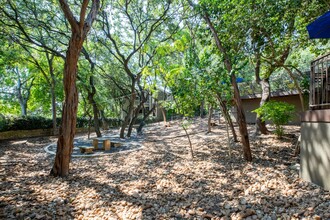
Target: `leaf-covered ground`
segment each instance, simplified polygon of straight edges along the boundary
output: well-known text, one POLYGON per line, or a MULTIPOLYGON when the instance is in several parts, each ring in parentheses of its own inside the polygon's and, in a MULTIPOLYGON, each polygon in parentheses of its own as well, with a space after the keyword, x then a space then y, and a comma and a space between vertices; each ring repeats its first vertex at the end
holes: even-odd
POLYGON ((195 155, 194 161, 190 158, 188 141, 178 123, 172 123, 171 127, 164 127, 161 123, 148 126, 145 132, 144 148, 135 152, 116 154, 103 157, 72 158, 69 177, 63 179, 48 176, 53 162, 53 156, 46 153, 43 147, 56 140, 52 138, 33 138, 21 140, 0 142, 0 219, 305 219, 330 219, 330 193, 315 185, 301 180, 298 175, 299 157, 294 155, 295 142, 299 133, 299 127, 289 126, 285 130, 288 134, 281 140, 276 139, 272 134, 255 139, 251 138, 251 145, 254 159, 252 163, 245 162, 242 157, 240 144, 232 143, 232 154, 229 158, 225 126, 224 124, 213 127, 213 133, 206 134, 206 121, 195 120, 189 127, 195 155))

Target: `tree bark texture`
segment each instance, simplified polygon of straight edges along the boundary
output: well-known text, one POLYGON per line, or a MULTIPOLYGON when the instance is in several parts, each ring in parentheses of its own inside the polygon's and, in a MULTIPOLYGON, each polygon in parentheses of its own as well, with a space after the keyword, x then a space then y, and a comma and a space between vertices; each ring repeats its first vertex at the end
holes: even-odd
POLYGON ((93 108, 93 112, 94 126, 95 132, 97 136, 98 137, 102 137, 102 135, 100 129, 99 111, 97 104, 94 98, 94 97, 96 93, 96 88, 95 88, 93 76, 90 76, 90 82, 91 92, 88 88, 88 98, 89 102, 92 106, 93 108))
MULTIPOLYGON (((269 78, 266 78, 258 81, 259 85, 261 85, 262 90, 262 94, 259 106, 261 107, 262 106, 269 101, 271 93, 270 92, 270 87, 269 78)), ((268 132, 268 128, 267 130, 265 121, 262 120, 260 116, 257 115, 256 118, 256 129, 255 134, 258 135, 259 133, 263 134, 267 134, 268 132)))
POLYGON ((77 114, 78 100, 78 94, 76 85, 77 71, 77 64, 80 52, 84 39, 78 34, 73 34, 69 43, 64 66, 64 75, 63 79, 65 96, 65 101, 62 112, 62 121, 60 129, 59 137, 57 143, 57 150, 54 165, 50 173, 55 176, 59 176, 63 177, 69 175, 69 167, 70 159, 73 148, 73 141, 76 129, 77 114))
POLYGON ((66 54, 63 77, 65 101, 62 112, 62 122, 57 143, 57 149, 53 167, 51 171, 51 175, 64 177, 69 174, 69 165, 73 147, 73 141, 76 129, 78 98, 78 94, 76 84, 78 66, 77 65, 83 43, 90 29, 100 7, 100 0, 93 0, 90 10, 87 16, 86 15, 89 0, 83 0, 80 12, 79 22, 75 17, 70 8, 66 0, 59 0, 61 8, 71 27, 71 36, 66 54))

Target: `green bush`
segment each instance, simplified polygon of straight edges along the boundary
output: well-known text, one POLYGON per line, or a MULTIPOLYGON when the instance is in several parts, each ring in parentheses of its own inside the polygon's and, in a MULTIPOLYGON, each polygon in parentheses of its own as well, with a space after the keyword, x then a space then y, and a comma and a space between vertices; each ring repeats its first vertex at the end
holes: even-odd
MULTIPOLYGON (((4 131, 19 130, 23 130, 44 129, 48 129, 52 128, 52 119, 46 118, 39 116, 5 116, 0 114, 0 132, 4 131)), ((84 127, 88 127, 88 119, 83 117, 78 117, 76 126, 80 128, 84 127)), ((118 119, 108 119, 106 120, 111 122, 111 125, 115 124, 116 125, 120 124, 120 120, 118 119)), ((61 118, 57 118, 56 120, 57 126, 61 126, 61 118)))
POLYGON ((0 131, 21 130, 45 129, 53 127, 52 126, 52 120, 38 116, 18 116, 20 117, 12 116, 6 116, 0 118, 0 131))
POLYGON ((295 108, 294 105, 289 104, 285 102, 283 102, 269 101, 262 106, 254 110, 253 112, 257 113, 258 117, 259 117, 264 121, 268 120, 272 122, 271 123, 275 125, 275 134, 279 137, 281 137, 284 133, 282 125, 287 124, 293 117, 295 112, 295 108))

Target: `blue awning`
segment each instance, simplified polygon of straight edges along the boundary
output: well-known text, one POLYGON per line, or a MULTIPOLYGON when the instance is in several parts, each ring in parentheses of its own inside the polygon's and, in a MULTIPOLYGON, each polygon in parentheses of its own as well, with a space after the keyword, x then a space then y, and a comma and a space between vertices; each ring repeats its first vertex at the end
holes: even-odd
POLYGON ((324 14, 308 25, 307 28, 309 35, 310 39, 321 38, 330 38, 330 11, 329 11, 324 14))

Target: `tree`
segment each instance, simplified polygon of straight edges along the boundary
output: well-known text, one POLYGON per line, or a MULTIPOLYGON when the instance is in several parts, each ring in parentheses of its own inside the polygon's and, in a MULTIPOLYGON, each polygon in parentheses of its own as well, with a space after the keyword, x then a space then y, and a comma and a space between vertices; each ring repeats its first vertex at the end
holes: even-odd
POLYGON ((83 84, 85 89, 87 92, 87 98, 90 105, 92 105, 93 110, 94 126, 94 127, 97 137, 101 137, 102 135, 100 130, 99 109, 95 99, 95 96, 97 92, 94 82, 95 80, 94 76, 95 72, 95 62, 93 61, 92 60, 89 54, 85 48, 84 49, 83 47, 82 52, 84 55, 86 60, 89 62, 90 66, 90 71, 89 80, 86 80, 90 83, 89 84, 88 86, 83 84))
POLYGON ((69 38, 66 34, 67 30, 66 25, 63 25, 64 17, 60 16, 56 12, 55 6, 45 1, 35 1, 23 0, 14 2, 10 0, 7 0, 0 9, 0 12, 3 17, 0 21, 5 28, 3 34, 7 37, 9 41, 20 46, 28 55, 27 60, 35 66, 44 78, 49 88, 51 100, 51 111, 53 122, 53 131, 56 132, 56 117, 57 113, 56 106, 56 93, 58 76, 60 71, 56 67, 57 60, 56 57, 65 58, 63 51, 64 42, 69 38))
MULTIPOLYGON (((248 1, 241 4, 246 4, 241 11, 248 19, 242 19, 241 24, 246 22, 246 26, 250 27, 248 34, 249 41, 246 42, 246 48, 250 48, 249 53, 255 69, 255 79, 262 89, 262 95, 260 103, 260 107, 270 100, 271 88, 270 77, 275 74, 277 69, 284 68, 294 83, 296 89, 299 93, 302 108, 304 111, 304 103, 301 89, 298 81, 294 75, 292 70, 297 67, 288 66, 287 61, 293 51, 302 48, 306 47, 307 37, 307 32, 305 28, 308 23, 308 17, 322 9, 322 4, 311 1, 286 1, 248 1)), ((257 115, 256 122, 256 129, 255 134, 265 134, 268 132, 265 125, 265 121, 261 119, 261 115, 257 115)))
POLYGON ((148 3, 141 1, 133 1, 126 0, 122 1, 114 1, 111 7, 112 13, 107 12, 108 9, 104 9, 101 14, 101 23, 102 35, 99 35, 98 40, 111 55, 129 81, 129 94, 126 94, 126 104, 123 105, 127 112, 123 120, 120 131, 120 137, 124 139, 125 133, 125 129, 129 127, 126 136, 130 137, 132 129, 140 111, 147 100, 150 93, 144 89, 141 80, 143 73, 151 63, 159 43, 165 41, 171 37, 173 30, 163 25, 171 19, 169 16, 171 1, 165 3, 157 1, 148 1, 148 3), (116 26, 110 27, 111 22, 115 22, 116 26), (118 31, 119 29, 126 30, 125 33, 118 31), (136 99, 139 102, 136 104, 136 99), (161 29, 164 28, 166 32, 161 29))
POLYGON ((100 0, 92 0, 92 4, 87 16, 86 15, 89 3, 89 0, 83 0, 80 10, 79 17, 79 21, 73 14, 67 1, 63 0, 59 0, 61 8, 71 27, 71 36, 65 58, 63 84, 64 84, 65 100, 62 113, 62 123, 60 129, 59 137, 57 143, 57 149, 54 164, 51 173, 51 175, 64 177, 69 174, 69 164, 73 146, 73 140, 75 133, 77 116, 78 96, 76 85, 77 73, 78 68, 77 66, 79 55, 83 46, 84 41, 89 31, 90 30, 98 12, 100 5, 100 0))
POLYGON ((0 53, 0 67, 2 73, 0 77, 1 81, 0 97, 8 101, 16 100, 19 104, 21 111, 20 111, 22 116, 27 116, 28 102, 31 96, 31 92, 33 85, 34 87, 35 76, 34 72, 30 65, 26 62, 20 60, 27 60, 28 54, 19 51, 19 48, 15 45, 4 45, 0 53))
POLYGON ((238 31, 234 32, 231 28, 232 23, 233 22, 229 21, 231 17, 231 13, 236 12, 236 6, 234 2, 228 1, 221 1, 223 2, 215 1, 210 2, 208 1, 201 1, 200 5, 196 5, 189 0, 189 3, 194 9, 199 11, 202 17, 208 26, 211 32, 215 42, 216 46, 223 57, 223 61, 225 68, 227 72, 230 77, 232 86, 234 91, 234 102, 236 106, 237 112, 237 121, 239 125, 239 129, 241 136, 241 141, 243 145, 243 154, 244 158, 248 161, 252 161, 252 157, 249 140, 249 137, 247 129, 245 115, 240 96, 240 94, 236 80, 236 73, 239 69, 237 65, 240 65, 236 61, 239 55, 238 50, 240 46, 240 42, 245 40, 242 37, 241 39, 242 29, 238 31), (228 32, 221 32, 217 31, 217 28, 225 29, 228 32), (221 24, 214 24, 215 20, 216 21, 221 24), (220 33, 224 33, 221 37, 220 33), (228 33, 232 34, 229 37, 228 33), (212 22, 211 18, 214 18, 212 22), (223 9, 222 11, 218 9, 223 9))

